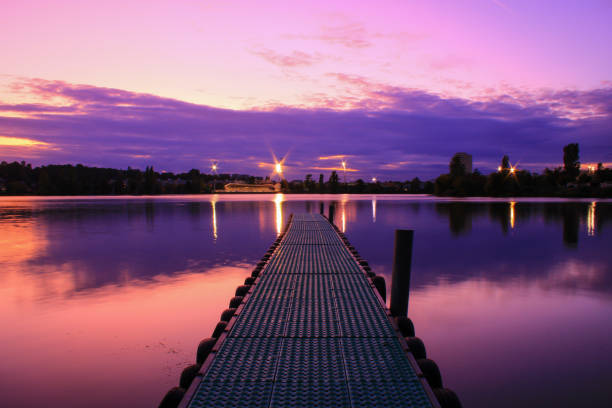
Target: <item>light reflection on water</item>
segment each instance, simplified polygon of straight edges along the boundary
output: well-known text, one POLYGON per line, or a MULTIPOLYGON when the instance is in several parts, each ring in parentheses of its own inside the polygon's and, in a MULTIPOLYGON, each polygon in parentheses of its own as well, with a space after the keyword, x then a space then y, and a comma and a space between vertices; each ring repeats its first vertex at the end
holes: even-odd
POLYGON ((212 219, 213 237, 213 241, 216 241, 218 237, 217 223, 216 212, 216 202, 218 201, 218 197, 217 195, 213 195, 210 200, 212 209, 212 219))
POLYGON ((608 384, 612 383, 612 324, 612 281, 610 243, 611 203, 603 201, 489 200, 434 200, 422 197, 348 196, 299 196, 281 195, 193 196, 159 198, 0 199, 0 360, 0 400, 16 407, 42 403, 53 406, 107 406, 112 405, 155 406, 167 389, 177 384, 181 369, 193 362, 198 340, 209 335, 236 288, 273 241, 291 212, 319 212, 319 200, 337 205, 339 226, 376 271, 390 280, 394 228, 415 229, 412 286, 409 312, 431 358, 439 364, 445 384, 458 392, 466 407, 511 406, 583 406, 585 393, 591 407, 607 406, 611 396, 608 384), (30 391, 33 383, 38 387, 35 394, 30 391))
POLYGON ((277 193, 279 194, 275 194, 274 202, 275 204, 275 212, 276 230, 277 236, 281 234, 283 226, 282 201, 283 203, 284 195, 281 193, 277 193))
POLYGON ((589 206, 587 218, 587 233, 590 237, 595 235, 596 217, 596 202, 592 202, 589 206))

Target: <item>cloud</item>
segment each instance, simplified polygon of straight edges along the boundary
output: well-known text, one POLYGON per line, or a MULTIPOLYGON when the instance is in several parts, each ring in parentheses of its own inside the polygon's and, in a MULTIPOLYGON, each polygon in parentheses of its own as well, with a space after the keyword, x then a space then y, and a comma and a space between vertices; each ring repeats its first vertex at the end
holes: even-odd
POLYGON ((325 171, 329 171, 344 172, 342 171, 351 172, 359 172, 359 170, 358 169, 348 168, 348 166, 345 170, 343 167, 326 167, 314 166, 309 168, 313 170, 325 171))
POLYGON ((26 147, 30 148, 35 147, 45 147, 50 145, 44 142, 39 141, 26 138, 4 136, 0 136, 0 146, 22 147, 26 147))
MULTIPOLYGON (((283 37, 290 39, 299 39, 323 41, 330 44, 343 46, 349 48, 358 49, 370 47, 372 43, 369 38, 372 37, 381 37, 385 35, 381 34, 374 34, 370 35, 362 23, 354 22, 350 22, 344 24, 323 26, 318 34, 288 34, 283 37)), ((398 36, 406 37, 407 33, 399 33, 398 36)))
POLYGON ((513 10, 508 6, 500 0, 492 0, 492 4, 493 3, 500 8, 509 13, 513 13, 513 10))
POLYGON ((353 156, 347 155, 334 155, 330 156, 324 156, 318 157, 318 160, 340 160, 348 158, 353 156))
POLYGON ((318 39, 334 44, 338 44, 350 48, 365 48, 372 45, 368 38, 367 31, 362 23, 350 23, 348 24, 333 26, 327 26, 323 28, 321 36, 320 34, 318 39))
MULTIPOLYGON (((123 168, 151 165, 171 171, 183 171, 193 168, 208 170, 212 158, 217 159, 224 172, 262 174, 258 163, 271 161, 270 148, 276 153, 293 152, 286 165, 289 178, 301 178, 310 170, 330 171, 330 166, 317 166, 322 157, 350 157, 351 177, 392 179, 430 178, 446 171, 448 160, 456 151, 468 151, 484 172, 495 169, 502 155, 509 154, 512 162, 530 163, 538 172, 551 163, 561 163, 563 146, 568 143, 580 142, 582 162, 612 162, 612 87, 585 91, 570 90, 532 94, 511 91, 474 100, 448 97, 419 90, 372 83, 364 78, 338 73, 333 77, 356 91, 341 109, 324 106, 315 109, 283 107, 267 110, 236 110, 220 109, 142 93, 55 81, 31 80, 20 83, 29 93, 51 101, 62 100, 61 114, 50 104, 32 104, 27 107, 28 115, 17 117, 0 114, 0 134, 5 137, 31 140, 52 145, 53 149, 30 149, 25 146, 0 147, 0 157, 4 160, 34 159, 34 164, 63 163, 97 164, 123 168)), ((22 105, 3 103, 3 111, 23 109, 22 105)))
POLYGON ((269 49, 262 49, 260 50, 250 51, 255 55, 259 56, 265 60, 275 65, 283 67, 289 67, 308 66, 314 64, 322 59, 322 55, 314 55, 299 51, 294 51, 289 54, 281 54, 269 49))

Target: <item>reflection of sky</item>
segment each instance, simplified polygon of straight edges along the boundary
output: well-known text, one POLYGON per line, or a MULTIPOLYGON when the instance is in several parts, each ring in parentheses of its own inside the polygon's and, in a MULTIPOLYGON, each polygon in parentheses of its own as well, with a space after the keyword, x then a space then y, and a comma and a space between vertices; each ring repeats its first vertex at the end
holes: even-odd
MULTIPOLYGON (((198 340, 209 335, 232 293, 276 236, 291 212, 319 212, 319 200, 331 198, 283 195, 262 195, 260 201, 246 201, 249 196, 215 196, 190 197, 60 200, 1 200, 0 210, 0 324, 7 329, 1 333, 0 374, 0 397, 27 395, 26 386, 32 381, 43 384, 38 396, 64 406, 68 387, 90 391, 103 384, 110 398, 133 398, 145 407, 155 403, 166 390, 175 384, 182 368, 192 362, 198 340), (83 360, 99 368, 89 376, 81 376, 83 360)), ((556 389, 557 406, 574 406, 569 386, 589 393, 593 407, 610 394, 603 385, 612 382, 610 331, 612 281, 610 243, 611 204, 607 202, 527 202, 523 201, 457 202, 411 198, 403 201, 379 195, 359 197, 357 201, 341 196, 336 203, 336 222, 375 270, 390 279, 394 228, 415 229, 410 315, 431 356, 440 365, 446 385, 457 390, 467 407, 492 406, 497 394, 510 406, 532 406, 546 403, 539 399, 546 389, 556 389), (579 360, 568 360, 566 350, 582 354, 579 360)))

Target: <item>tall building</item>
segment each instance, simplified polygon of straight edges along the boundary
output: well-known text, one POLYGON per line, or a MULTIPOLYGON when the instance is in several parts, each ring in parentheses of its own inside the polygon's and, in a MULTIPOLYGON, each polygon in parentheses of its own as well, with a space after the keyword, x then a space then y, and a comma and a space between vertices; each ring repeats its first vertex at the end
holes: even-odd
POLYGON ((455 158, 458 158, 460 162, 464 167, 465 168, 465 172, 468 174, 472 173, 472 155, 469 154, 464 152, 459 152, 455 154, 451 160, 451 164, 455 158))

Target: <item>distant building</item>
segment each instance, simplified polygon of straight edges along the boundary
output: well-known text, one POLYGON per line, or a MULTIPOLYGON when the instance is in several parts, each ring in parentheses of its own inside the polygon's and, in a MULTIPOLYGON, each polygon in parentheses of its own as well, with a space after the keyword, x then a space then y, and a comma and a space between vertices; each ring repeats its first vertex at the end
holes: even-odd
POLYGON ((469 154, 464 152, 459 152, 455 154, 451 160, 451 164, 455 158, 458 158, 460 162, 464 167, 467 174, 469 174, 473 172, 472 167, 472 155, 469 154))
POLYGON ((243 182, 232 182, 234 183, 229 183, 224 186, 224 190, 227 192, 232 192, 255 193, 273 193, 280 192, 280 183, 273 184, 267 183, 248 184, 243 182))

